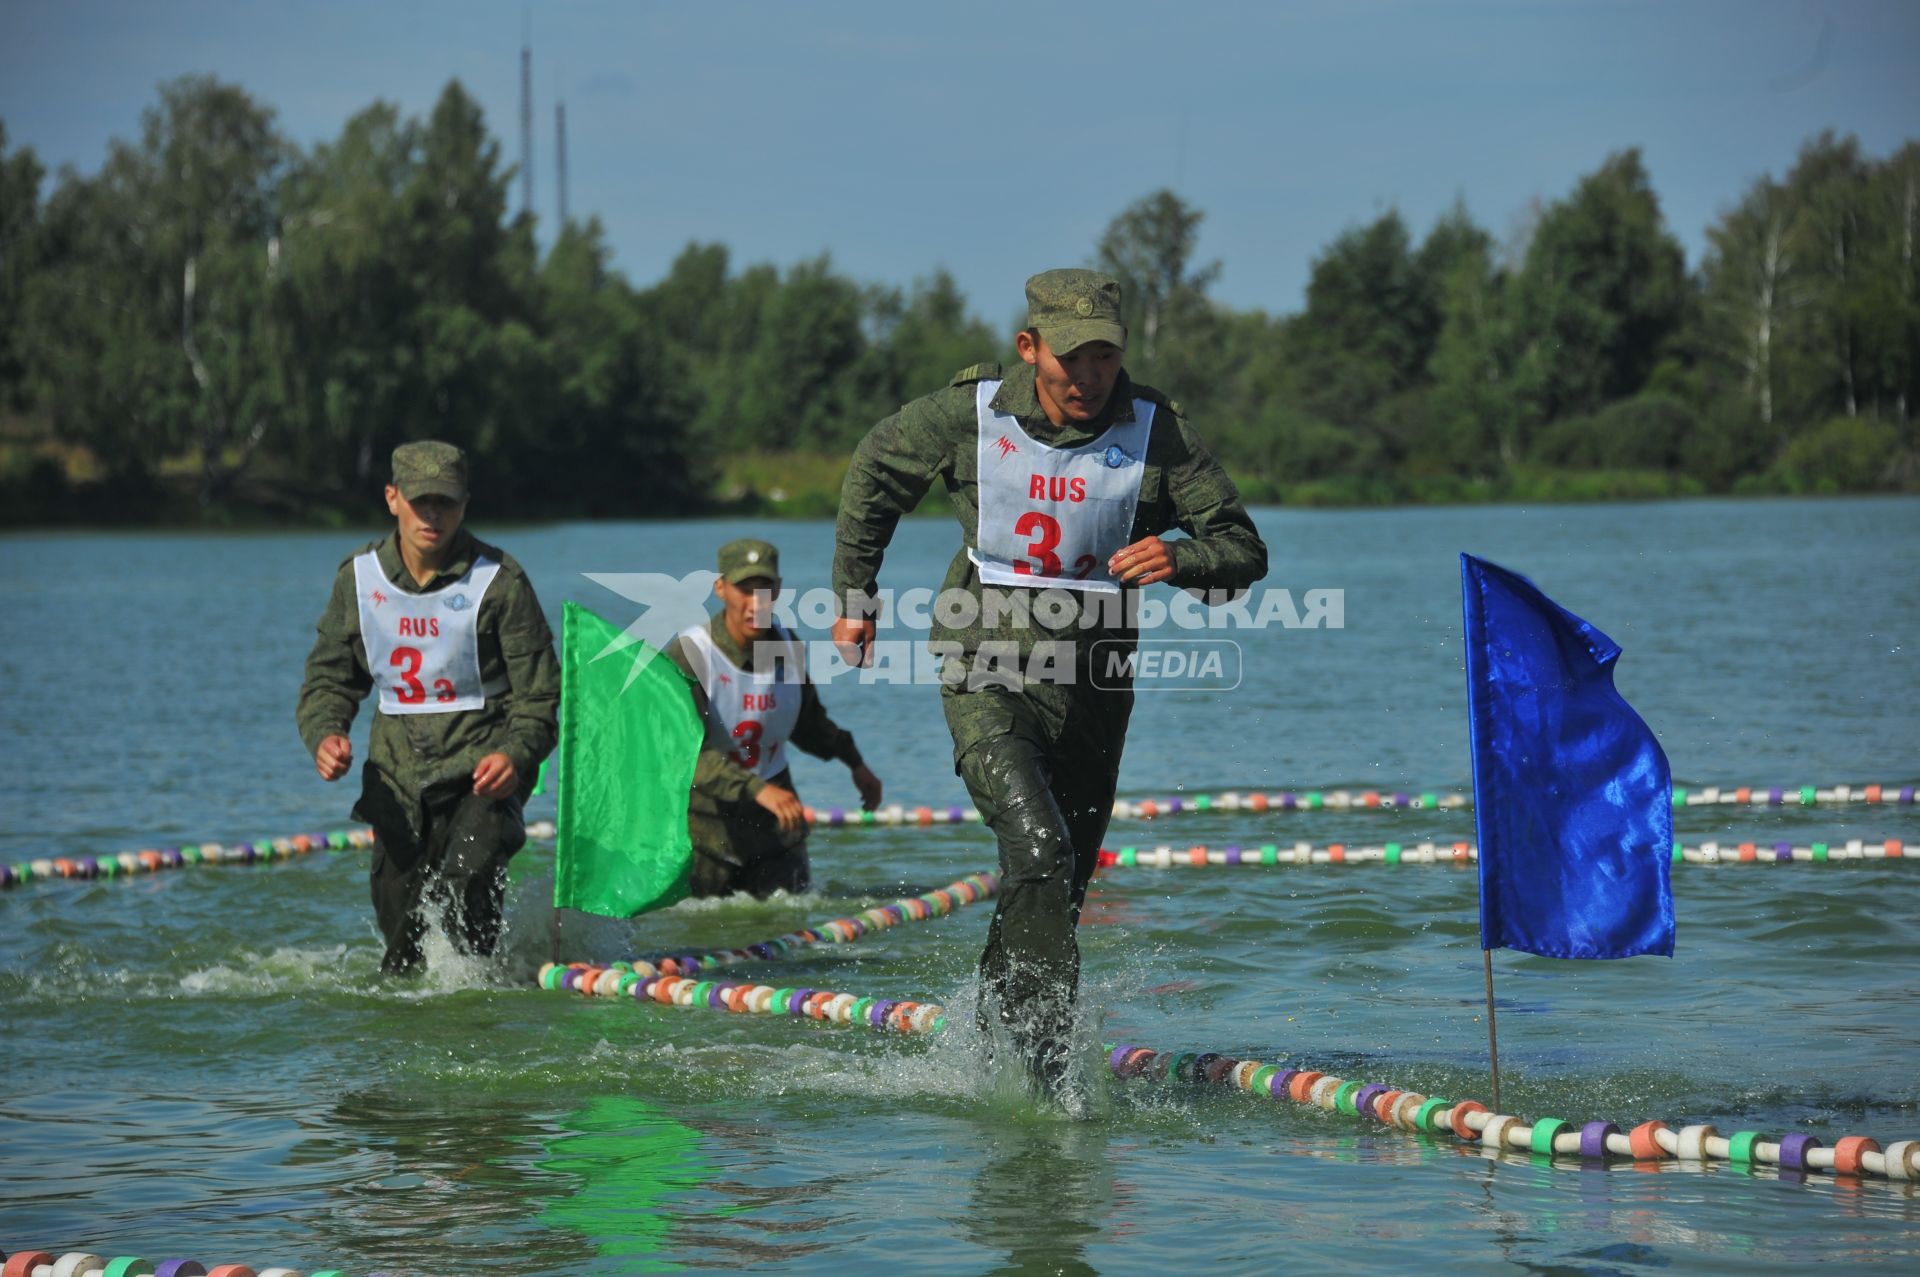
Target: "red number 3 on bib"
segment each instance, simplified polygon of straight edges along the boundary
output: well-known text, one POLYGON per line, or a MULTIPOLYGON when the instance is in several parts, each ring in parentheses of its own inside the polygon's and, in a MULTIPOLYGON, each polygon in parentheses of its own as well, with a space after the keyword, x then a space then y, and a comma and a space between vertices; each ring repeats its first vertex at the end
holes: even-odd
MULTIPOLYGON (((1064 566, 1054 552, 1060 541, 1062 532, 1058 520, 1044 512, 1028 511, 1017 520, 1014 530, 1019 537, 1037 537, 1027 548, 1028 561, 1015 561, 1012 566, 1015 574, 1060 577, 1064 566)), ((1075 562, 1074 579, 1085 579, 1098 562, 1093 554, 1082 554, 1075 562)))
POLYGON ((760 739, 763 733, 763 724, 756 720, 743 720, 734 726, 732 735, 742 743, 730 753, 730 757, 744 768, 753 769, 760 765, 760 739))

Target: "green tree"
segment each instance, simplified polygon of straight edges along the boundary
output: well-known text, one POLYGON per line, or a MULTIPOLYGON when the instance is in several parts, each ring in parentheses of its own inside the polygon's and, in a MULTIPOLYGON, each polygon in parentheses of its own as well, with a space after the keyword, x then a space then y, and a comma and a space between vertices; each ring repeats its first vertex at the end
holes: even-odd
POLYGON ((45 267, 29 287, 25 310, 36 335, 37 366, 55 404, 55 419, 71 437, 88 442, 111 470, 140 473, 169 452, 198 453, 201 502, 212 503, 250 463, 276 416, 276 364, 286 356, 285 341, 270 320, 275 270, 270 251, 278 180, 293 152, 273 129, 271 109, 258 106, 241 89, 204 77, 187 77, 162 86, 159 105, 145 112, 140 143, 114 142, 100 175, 88 180, 67 173, 48 209, 45 267))
POLYGON ((1206 293, 1222 267, 1218 260, 1196 269, 1191 264, 1204 214, 1190 207, 1170 190, 1160 189, 1131 204, 1108 225, 1096 249, 1096 266, 1120 281, 1123 297, 1123 313, 1129 332, 1129 366, 1150 380, 1155 374, 1167 336, 1191 332, 1209 313, 1206 293))
POLYGON ((1855 416, 1832 419, 1803 433, 1784 449, 1770 473, 1776 485, 1787 492, 1829 494, 1866 491, 1888 486, 1899 474, 1899 439, 1896 429, 1888 423, 1855 416))
POLYGON ((689 351, 712 355, 729 345, 723 313, 728 301, 730 254, 724 245, 690 243, 674 260, 664 278, 646 293, 655 315, 689 351))
POLYGON ((25 353, 22 347, 21 319, 29 280, 36 269, 39 250, 40 184, 44 171, 30 147, 8 153, 5 123, 0 119, 0 407, 24 408, 28 402, 25 353))
POLYGON ((1428 366, 1433 382, 1434 430, 1416 463, 1424 467, 1480 479, 1491 478, 1519 461, 1524 433, 1521 406, 1515 382, 1509 278, 1495 266, 1490 242, 1463 252, 1441 282, 1439 330, 1428 366))
POLYGON ((1910 142, 1873 170, 1866 195, 1867 219, 1857 314, 1865 373, 1873 387, 1874 401, 1902 427, 1910 423, 1916 397, 1920 397, 1920 142, 1910 142))
POLYGON ((288 177, 277 244, 285 283, 282 312, 302 357, 287 368, 287 409, 291 420, 283 460, 318 486, 362 495, 378 482, 388 451, 399 438, 407 404, 419 396, 410 322, 420 303, 414 276, 404 265, 401 192, 411 184, 420 162, 420 128, 387 103, 377 103, 349 119, 337 140, 319 145, 288 177))
POLYGON ((861 380, 871 388, 871 396, 858 415, 869 424, 904 402, 946 383, 956 372, 978 361, 1005 357, 1008 340, 968 313, 966 302, 950 274, 943 269, 915 282, 909 292, 887 287, 870 288, 865 296, 871 368, 861 380))
POLYGON ((1515 378, 1528 426, 1566 415, 1592 414, 1607 402, 1639 393, 1685 317, 1687 290, 1683 249, 1665 228, 1660 208, 1636 149, 1613 154, 1596 172, 1580 180, 1571 196, 1544 211, 1514 285, 1515 378))
POLYGON ((1671 470, 1678 465, 1683 441, 1694 432, 1698 420, 1690 407, 1673 396, 1652 392, 1612 403, 1590 417, 1566 417, 1542 429, 1534 440, 1533 458, 1551 465, 1575 469, 1634 469, 1671 470))
POLYGON ((419 162, 400 194, 402 266, 416 302, 409 337, 419 374, 396 426, 402 437, 436 437, 462 443, 488 463, 482 470, 507 471, 514 465, 503 448, 543 389, 530 308, 535 253, 530 220, 505 220, 512 172, 501 169, 499 144, 488 134, 479 104, 455 80, 446 86, 420 135, 419 162))
POLYGON ((792 268, 765 302, 754 343, 739 370, 743 383, 737 404, 740 445, 760 449, 833 449, 853 443, 871 423, 858 420, 857 405, 865 400, 856 381, 867 342, 862 329, 862 297, 857 285, 833 271, 829 257, 823 256, 792 268))
POLYGON ((1302 477, 1289 468, 1296 432, 1304 419, 1281 385, 1283 324, 1258 310, 1236 311, 1216 307, 1211 310, 1205 339, 1179 345, 1180 365, 1166 381, 1215 453, 1252 500, 1271 500, 1283 478, 1302 477))
POLYGON ((541 512, 591 516, 689 513, 698 509, 711 477, 707 459, 688 447, 684 434, 693 412, 682 363, 672 356, 667 329, 618 274, 609 269, 603 229, 597 217, 564 227, 542 267, 539 276, 544 333, 543 361, 557 392, 546 397, 516 443, 514 496, 528 508, 541 512))
POLYGON ((477 103, 452 80, 425 121, 405 119, 390 104, 378 103, 349 120, 337 140, 316 148, 287 178, 274 245, 284 277, 279 310, 283 327, 299 336, 300 360, 287 370, 285 397, 294 427, 286 458, 292 467, 359 501, 381 481, 391 447, 410 438, 435 437, 457 442, 469 450, 477 490, 509 500, 525 470, 526 424, 547 399, 553 378, 538 331, 532 224, 507 217, 509 173, 477 103))
POLYGON ((1417 251, 1399 214, 1391 211, 1365 226, 1348 229, 1314 260, 1304 311, 1287 322, 1285 357, 1290 395, 1314 417, 1353 434, 1354 459, 1371 472, 1398 468, 1404 458, 1418 454, 1424 467, 1449 450, 1446 425, 1434 414, 1430 391, 1431 365, 1446 320, 1449 279, 1462 262, 1483 262, 1489 240, 1458 207, 1438 222, 1417 251))
MULTIPOLYGON (((780 287, 779 272, 769 265, 754 266, 736 276, 730 275, 730 256, 725 246, 691 244, 676 258, 664 280, 640 294, 641 303, 671 337, 674 357, 684 366, 693 403, 689 437, 711 456, 739 448, 768 446, 768 441, 755 438, 743 415, 742 402, 748 388, 742 367, 757 346, 770 300, 780 287)), ((784 433, 779 437, 781 446, 791 446, 784 433)))
POLYGON ((1289 367, 1298 400, 1321 418, 1355 428, 1367 420, 1373 408, 1423 375, 1432 323, 1425 283, 1414 259, 1406 227, 1397 212, 1388 212, 1370 225, 1347 230, 1314 259, 1306 293, 1306 309, 1288 324, 1289 367))
POLYGON ((1733 376, 1739 396, 1767 432, 1775 429, 1782 345, 1805 305, 1805 290, 1793 245, 1796 238, 1793 213, 1785 190, 1765 176, 1751 187, 1742 201, 1708 230, 1708 250, 1699 271, 1703 308, 1703 338, 1707 354, 1733 376))
POLYGON ((1834 412, 1857 416, 1861 400, 1861 353, 1859 339, 1861 291, 1866 278, 1862 261, 1863 220, 1868 200, 1870 168, 1853 137, 1838 139, 1829 130, 1805 144, 1784 183, 1796 212, 1792 250, 1804 266, 1809 321, 1795 330, 1802 367, 1801 392, 1795 416, 1808 421, 1834 412))

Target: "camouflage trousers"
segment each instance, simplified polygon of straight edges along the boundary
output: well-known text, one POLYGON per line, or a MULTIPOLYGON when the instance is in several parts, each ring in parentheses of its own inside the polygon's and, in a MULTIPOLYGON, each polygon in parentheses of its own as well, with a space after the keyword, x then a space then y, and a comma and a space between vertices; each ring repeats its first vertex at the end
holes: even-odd
POLYGON ((370 873, 370 888, 376 919, 386 943, 381 970, 391 973, 411 972, 424 965, 422 942, 427 926, 426 909, 434 908, 451 943, 460 952, 489 957, 494 952, 501 930, 508 861, 526 842, 520 799, 488 799, 469 793, 432 797, 424 804, 425 834, 419 837, 403 826, 397 831, 376 826, 370 873))
POLYGON ((1078 919, 1110 817, 1133 692, 1031 684, 1019 690, 943 688, 943 708, 954 740, 956 770, 997 841, 1001 885, 980 964, 980 1024, 1002 1026, 1017 1052, 1041 1082, 1053 1085, 1064 1071, 1079 978, 1078 919))
POLYGON ((695 852, 690 875, 690 894, 698 899, 744 893, 763 899, 780 890, 794 895, 806 890, 810 883, 810 864, 804 840, 792 846, 775 845, 759 858, 741 865, 714 853, 711 848, 725 836, 714 829, 724 823, 721 819, 693 812, 689 818, 695 852))
MULTIPOLYGON (((806 890, 811 881, 805 831, 790 835, 782 832, 774 815, 751 800, 722 804, 696 792, 689 814, 689 832, 695 853, 690 876, 690 892, 696 899, 744 893, 763 899, 780 889, 792 894, 806 890)), ((787 789, 794 788, 790 770, 783 770, 769 782, 787 789)))

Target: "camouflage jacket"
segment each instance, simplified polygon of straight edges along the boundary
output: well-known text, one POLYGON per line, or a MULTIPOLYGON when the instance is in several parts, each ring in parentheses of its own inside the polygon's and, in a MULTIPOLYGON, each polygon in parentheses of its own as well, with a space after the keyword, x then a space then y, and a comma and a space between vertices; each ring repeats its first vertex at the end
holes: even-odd
MULTIPOLYGON (((1267 552, 1230 479, 1190 427, 1176 402, 1122 374, 1101 417, 1085 425, 1053 426, 1039 404, 1032 367, 1020 362, 1003 371, 998 364, 977 365, 958 373, 948 387, 913 401, 875 426, 856 448, 844 485, 836 532, 833 584, 837 608, 873 596, 883 557, 900 517, 913 509, 936 480, 946 485, 965 541, 951 562, 941 589, 962 589, 974 595, 1020 593, 983 585, 966 549, 975 545, 978 512, 976 382, 1003 379, 991 403, 996 410, 1015 416, 1030 435, 1065 448, 1086 444, 1117 422, 1133 421, 1135 399, 1149 399, 1156 407, 1130 542, 1180 529, 1190 538, 1169 541, 1175 572, 1169 585, 1194 590, 1240 591, 1259 580, 1267 571, 1267 552)), ((1133 640, 1137 587, 1123 590, 1117 615, 1074 590, 1065 613, 1009 625, 1005 608, 981 608, 979 622, 961 629, 942 623, 936 610, 931 639, 972 652, 988 641, 1016 643, 1024 656, 1041 640, 1073 642, 1082 661, 1098 639, 1133 640), (1098 608, 1095 624, 1083 624, 1082 608, 1098 608)))
MULTIPOLYGON (((396 588, 418 594, 441 588, 465 573, 480 552, 499 561, 502 567, 481 601, 476 622, 481 676, 489 684, 504 679, 509 689, 473 711, 393 716, 375 710, 355 816, 385 830, 421 832, 428 795, 457 793, 471 787, 473 766, 487 753, 504 753, 515 765, 522 800, 532 791, 538 768, 556 744, 560 674, 550 630, 531 584, 515 559, 461 530, 441 571, 422 587, 404 567, 394 534, 362 549, 375 549, 382 570, 396 588)), ((310 756, 326 735, 348 735, 360 703, 375 689, 361 633, 352 558, 341 563, 308 660, 296 710, 297 727, 310 756)))
MULTIPOLYGON (((676 637, 667 647, 666 654, 688 679, 694 703, 708 729, 696 765, 690 809, 703 814, 722 814, 751 802, 767 782, 729 756, 732 742, 721 739, 714 729, 707 698, 682 637, 676 637)), ((852 769, 863 763, 852 734, 836 725, 828 715, 811 680, 802 683, 801 706, 789 743, 819 758, 841 761, 852 769)), ((708 633, 721 655, 742 669, 753 670, 753 654, 740 648, 727 630, 722 612, 709 619, 708 633)), ((792 778, 783 772, 789 787, 792 778)))

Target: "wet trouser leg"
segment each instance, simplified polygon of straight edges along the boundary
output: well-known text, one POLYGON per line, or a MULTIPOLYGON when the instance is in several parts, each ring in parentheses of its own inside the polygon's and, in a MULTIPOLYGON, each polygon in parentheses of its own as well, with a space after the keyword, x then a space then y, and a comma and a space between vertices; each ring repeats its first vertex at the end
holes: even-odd
POLYGON ((508 861, 525 843, 525 831, 520 800, 513 798, 495 800, 467 794, 458 801, 443 828, 444 849, 440 861, 439 876, 446 903, 445 930, 457 950, 479 956, 492 956, 501 932, 508 861))
POLYGON ((425 878, 426 846, 407 833, 395 834, 377 828, 370 866, 370 889, 377 924, 386 944, 380 968, 387 973, 402 973, 416 970, 422 963, 421 941, 426 926, 420 912, 420 898, 425 878))
POLYGON ((993 691, 951 693, 943 699, 956 742, 957 769, 998 844, 1001 885, 980 964, 981 1023, 1000 1022, 1027 1063, 1044 1082, 1056 1081, 1064 1067, 1079 973, 1079 954, 1074 931, 1108 819, 1129 701, 1105 703, 1096 695, 1048 688, 1047 695, 993 691))
MULTIPOLYGON (((763 900, 778 890, 797 895, 810 886, 810 864, 804 831, 796 835, 784 834, 773 815, 750 799, 720 805, 720 811, 690 810, 688 822, 694 853, 689 888, 691 896, 705 898, 747 893, 763 900)), ((789 789, 793 787, 790 771, 783 771, 770 782, 789 789)))
POLYGON ((1091 877, 1098 866, 1098 855, 1110 822, 1127 727, 1132 705, 1132 692, 1083 689, 1071 701, 1057 741, 1053 790, 1067 824, 1075 854, 1071 904, 1073 921, 1077 924, 1091 877))
POLYGON ((703 851, 697 842, 690 876, 689 893, 696 898, 713 898, 744 892, 762 900, 781 890, 793 895, 805 891, 810 884, 810 863, 803 841, 796 846, 775 852, 749 864, 738 865, 703 851))
POLYGON ((975 743, 961 759, 961 774, 985 824, 992 829, 998 842, 1000 887, 979 966, 982 1024, 996 1018, 1007 1030, 1019 1054, 1045 1076, 1067 1039, 1079 969, 1072 903, 1075 868, 1071 832, 1049 787, 1050 771, 1044 754, 1025 736, 1008 734, 975 743))
POLYGON ((370 888, 377 922, 387 945, 381 969, 395 973, 416 970, 423 962, 421 943, 426 927, 424 908, 429 898, 440 909, 447 936, 459 952, 491 956, 500 936, 508 860, 524 845, 525 834, 519 799, 487 799, 468 793, 446 802, 427 805, 425 836, 416 840, 410 833, 377 829, 370 873, 370 888))

